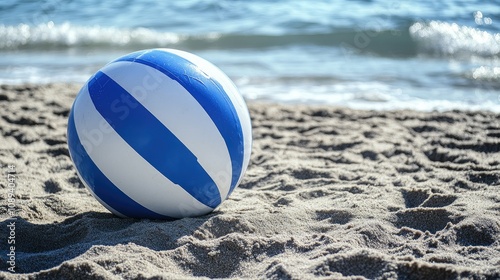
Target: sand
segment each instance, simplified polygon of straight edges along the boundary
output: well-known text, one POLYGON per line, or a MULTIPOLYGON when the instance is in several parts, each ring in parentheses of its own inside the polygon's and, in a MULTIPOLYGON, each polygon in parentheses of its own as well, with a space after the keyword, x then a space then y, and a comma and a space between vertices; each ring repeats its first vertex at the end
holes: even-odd
POLYGON ((284 105, 250 102, 254 141, 250 166, 242 183, 226 202, 209 215, 172 221, 122 219, 112 215, 92 197, 79 180, 68 154, 65 135, 68 112, 80 85, 55 85, 0 86, 0 182, 2 194, 0 203, 1 265, 0 279, 189 279, 199 277, 215 278, 288 279, 500 279, 500 115, 487 112, 360 111, 326 106, 284 105), (11 266, 6 262, 10 249, 7 237, 12 233, 8 226, 15 221, 15 273, 4 272, 11 266), (8 206, 9 191, 15 192, 15 213, 8 206), (7 180, 7 172, 16 175, 13 191, 7 180))

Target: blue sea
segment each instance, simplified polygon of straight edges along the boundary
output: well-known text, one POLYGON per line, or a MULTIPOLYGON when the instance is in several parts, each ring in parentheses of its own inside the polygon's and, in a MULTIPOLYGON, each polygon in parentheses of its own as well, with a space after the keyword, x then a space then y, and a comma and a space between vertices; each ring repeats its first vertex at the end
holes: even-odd
POLYGON ((45 1, 3 0, 0 4, 0 84, 66 82, 84 83, 92 74, 108 62, 129 52, 149 48, 175 48, 192 52, 216 64, 233 79, 243 95, 250 100, 267 100, 284 103, 330 104, 355 108, 379 110, 409 108, 419 110, 441 110, 460 109, 500 111, 500 1, 468 0, 432 1, 341 0, 335 1, 267 0, 245 1, 211 0, 158 1, 49 0, 45 1))

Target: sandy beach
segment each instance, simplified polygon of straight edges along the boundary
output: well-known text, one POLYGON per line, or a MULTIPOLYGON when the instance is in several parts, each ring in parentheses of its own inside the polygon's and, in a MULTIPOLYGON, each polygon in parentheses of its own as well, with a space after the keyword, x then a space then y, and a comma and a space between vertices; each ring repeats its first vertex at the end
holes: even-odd
POLYGON ((500 115, 483 111, 471 112, 364 111, 317 105, 290 105, 249 102, 254 141, 251 162, 242 183, 222 205, 209 215, 172 221, 122 219, 113 215, 97 202, 79 180, 70 159, 66 142, 67 119, 71 105, 81 85, 60 84, 36 85, 0 86, 0 187, 1 279, 190 279, 194 278, 263 279, 500 279, 500 115), (6 262, 13 250, 15 254, 15 273, 7 272, 12 265, 6 262), (13 208, 9 206, 9 192, 14 193, 13 208), (15 239, 15 249, 8 243, 10 239, 15 239))

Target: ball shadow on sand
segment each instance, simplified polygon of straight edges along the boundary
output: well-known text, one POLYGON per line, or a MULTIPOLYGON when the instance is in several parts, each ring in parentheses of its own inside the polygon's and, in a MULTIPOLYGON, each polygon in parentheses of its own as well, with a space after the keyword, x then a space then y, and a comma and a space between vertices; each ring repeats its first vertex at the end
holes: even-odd
MULTIPOLYGON (((157 251, 170 249, 176 247, 176 242, 179 238, 190 235, 211 216, 209 215, 198 218, 190 218, 168 221, 143 219, 145 220, 121 218, 110 213, 106 213, 89 211, 69 218, 59 223, 43 224, 35 224, 18 217, 14 220, 5 220, 0 222, 1 236, 7 236, 8 224, 15 220, 16 248, 16 273, 30 273, 55 267, 66 261, 76 258, 95 246, 114 246, 120 244, 134 244, 157 251)), ((7 270, 7 264, 3 261, 0 269, 7 270)), ((2 255, 7 255, 6 251, 2 250, 2 255)))

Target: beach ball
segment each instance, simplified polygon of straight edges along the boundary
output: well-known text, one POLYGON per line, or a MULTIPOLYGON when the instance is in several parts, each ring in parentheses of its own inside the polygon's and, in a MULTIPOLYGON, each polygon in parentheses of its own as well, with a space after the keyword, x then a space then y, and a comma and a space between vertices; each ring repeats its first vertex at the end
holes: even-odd
POLYGON ((244 100, 231 80, 218 68, 209 62, 191 53, 172 49, 151 49, 132 53, 116 59, 103 67, 88 80, 77 95, 69 115, 67 136, 70 155, 81 181, 98 201, 110 211, 118 216, 135 218, 168 219, 197 216, 211 212, 226 199, 240 182, 248 165, 251 149, 251 124, 248 110, 244 100))

